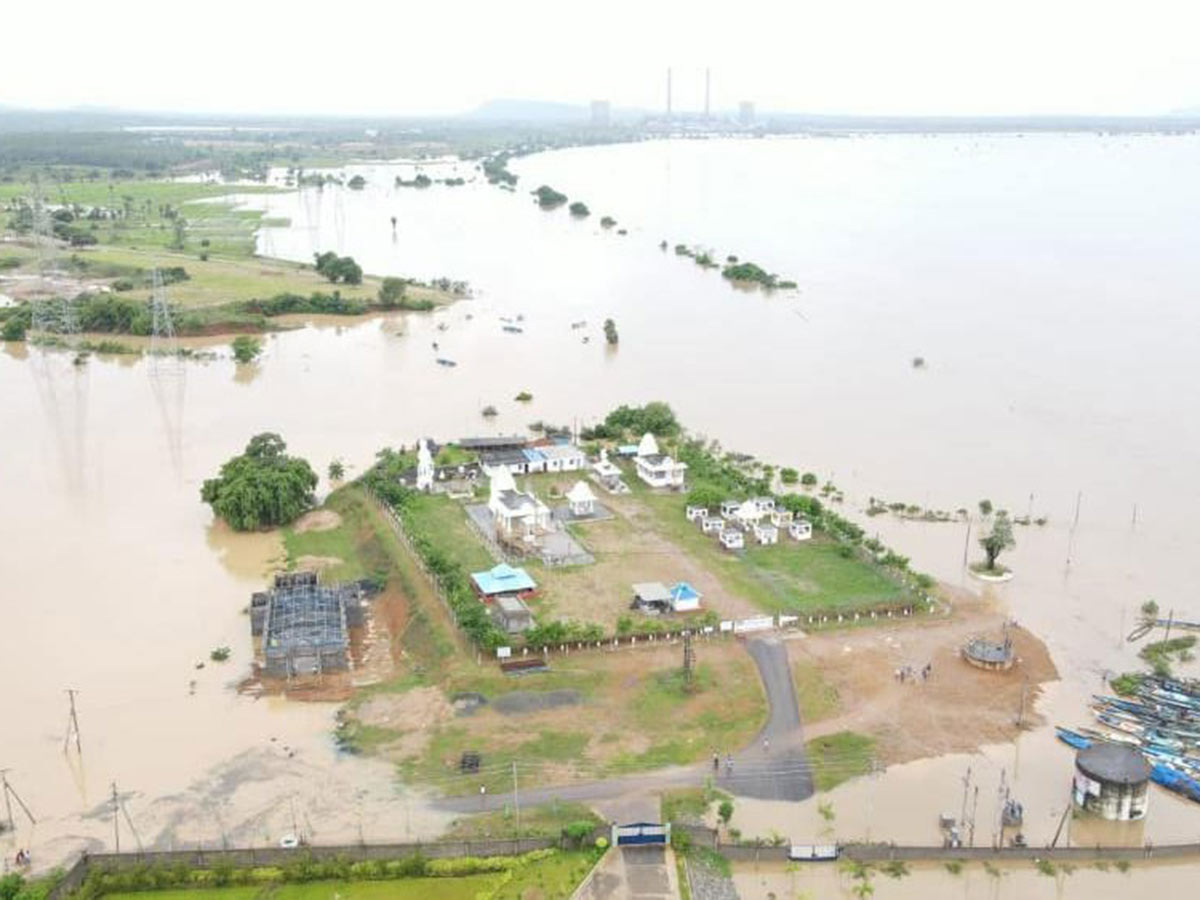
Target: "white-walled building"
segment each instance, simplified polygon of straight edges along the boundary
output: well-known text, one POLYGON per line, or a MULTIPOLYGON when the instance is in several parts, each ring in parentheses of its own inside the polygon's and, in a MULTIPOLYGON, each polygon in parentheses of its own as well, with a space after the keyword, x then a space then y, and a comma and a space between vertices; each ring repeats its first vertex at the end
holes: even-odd
POLYGON ((656 440, 652 434, 647 432, 639 443, 635 460, 638 476, 651 487, 662 488, 683 488, 687 464, 676 460, 669 456, 661 453, 656 440))
POLYGON ((735 528, 727 528, 721 531, 719 539, 721 544, 727 549, 732 550, 738 550, 743 549, 745 545, 743 532, 735 528))
POLYGON ((578 481, 566 495, 568 505, 571 515, 579 517, 591 516, 595 514, 596 497, 588 485, 583 481, 578 481))
POLYGON ((763 523, 756 523, 753 527, 753 533, 756 541, 761 545, 769 545, 778 543, 779 532, 777 527, 771 524, 763 523))
POLYGON ((490 491, 488 508, 492 515, 498 532, 509 537, 527 537, 546 531, 550 525, 550 509, 532 493, 518 491, 511 472, 505 466, 489 471, 490 491))
POLYGON ((811 539, 812 535, 812 525, 808 520, 802 518, 792 521, 788 526, 788 532, 789 536, 798 541, 803 541, 811 539))
POLYGON ((535 448, 543 457, 545 471, 550 472, 581 471, 587 467, 587 461, 585 454, 576 446, 569 444, 552 445, 535 448))
POLYGON ((415 484, 418 491, 432 492, 434 480, 434 464, 427 439, 421 439, 419 443, 418 452, 416 480, 415 484))

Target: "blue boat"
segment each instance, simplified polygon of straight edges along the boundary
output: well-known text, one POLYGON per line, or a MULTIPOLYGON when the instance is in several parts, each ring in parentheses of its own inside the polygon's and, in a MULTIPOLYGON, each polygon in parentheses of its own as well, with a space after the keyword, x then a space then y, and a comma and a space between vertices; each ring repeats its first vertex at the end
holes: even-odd
POLYGON ((1170 767, 1157 762, 1151 769, 1151 780, 1167 789, 1186 797, 1196 802, 1200 802, 1200 782, 1170 767))
POLYGON ((1092 740, 1075 731, 1062 727, 1056 727, 1056 734, 1059 740, 1076 749, 1085 749, 1091 746, 1092 740))

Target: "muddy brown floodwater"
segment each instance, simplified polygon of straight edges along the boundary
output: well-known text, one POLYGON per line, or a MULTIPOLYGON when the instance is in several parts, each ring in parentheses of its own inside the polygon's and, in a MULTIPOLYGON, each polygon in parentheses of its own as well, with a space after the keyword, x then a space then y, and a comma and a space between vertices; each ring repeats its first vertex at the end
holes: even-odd
MULTIPOLYGON (((1192 230, 1200 189, 1193 165, 1200 137, 976 136, 651 143, 548 154, 519 160, 520 189, 512 195, 476 182, 455 190, 394 191, 392 166, 363 166, 365 191, 306 191, 259 200, 293 224, 263 234, 260 248, 294 260, 328 248, 351 253, 371 272, 470 279, 477 298, 431 314, 328 322, 270 337, 259 364, 240 368, 225 358, 189 365, 182 381, 157 382, 142 361, 96 358, 82 368, 9 345, 0 355, 0 764, 39 818, 0 846, 31 845, 42 862, 111 838, 103 800, 115 780, 145 843, 275 839, 297 827, 321 839, 432 834, 442 823, 380 763, 338 756, 330 740, 333 707, 237 695, 252 656, 244 607, 282 553, 274 536, 235 536, 214 524, 198 497, 200 483, 259 430, 276 430, 319 471, 337 457, 356 475, 384 444, 519 430, 533 420, 585 424, 619 403, 666 398, 689 426, 737 448, 832 479, 846 491, 846 511, 939 579, 977 593, 1045 641, 1061 680, 1045 687, 1036 708, 1046 725, 983 751, 903 763, 830 792, 839 836, 934 841, 938 813, 959 809, 966 769, 980 787, 977 840, 989 841, 1001 772, 1025 806, 1031 843, 1049 839, 1067 801, 1072 754, 1054 740, 1050 723, 1079 723, 1106 670, 1134 667, 1137 649, 1122 640, 1144 598, 1197 619, 1189 562, 1200 481, 1197 356, 1200 310, 1190 293, 1200 274, 1192 230), (1048 515, 1047 527, 1018 528, 1011 584, 984 588, 965 577, 964 556, 979 552, 964 526, 861 517, 870 496, 953 510, 985 497, 1020 514, 1048 515), (720 276, 657 248, 661 238, 738 254, 800 281, 800 292, 735 292, 720 276), (523 189, 544 181, 620 221, 626 237, 535 207, 523 189), (83 755, 62 751, 68 688, 77 689, 83 755), (195 668, 218 645, 234 648, 230 662, 195 668), (620 345, 606 348, 599 327, 613 316, 620 345), (524 332, 503 332, 499 318, 520 316, 524 332)), ((744 802, 734 815, 744 831, 775 829, 803 841, 828 828, 815 805, 744 802)), ((1154 789, 1148 819, 1117 837, 1163 842, 1200 833, 1200 809, 1154 789)), ((1092 896, 1068 879, 1066 895, 1092 896)))

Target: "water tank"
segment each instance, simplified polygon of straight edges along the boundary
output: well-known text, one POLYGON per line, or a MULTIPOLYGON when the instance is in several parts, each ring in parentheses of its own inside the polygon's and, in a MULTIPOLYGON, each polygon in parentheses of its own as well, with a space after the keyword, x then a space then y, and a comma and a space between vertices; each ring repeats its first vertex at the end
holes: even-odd
POLYGON ((1150 767, 1138 751, 1127 745, 1097 742, 1079 752, 1076 758, 1073 797, 1077 808, 1109 820, 1122 821, 1141 819, 1146 815, 1149 786, 1150 767))

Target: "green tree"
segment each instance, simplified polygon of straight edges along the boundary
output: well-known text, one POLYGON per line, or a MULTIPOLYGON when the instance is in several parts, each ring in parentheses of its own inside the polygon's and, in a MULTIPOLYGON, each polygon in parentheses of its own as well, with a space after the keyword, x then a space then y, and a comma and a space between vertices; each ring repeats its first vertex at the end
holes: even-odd
POLYGON ((609 318, 604 321, 604 332, 607 343, 611 345, 617 345, 619 341, 619 337, 615 323, 613 319, 609 318))
POLYGON ((988 499, 984 499, 979 502, 978 507, 982 516, 987 517, 993 512, 993 503, 988 499))
POLYGON ((734 806, 731 800, 725 799, 720 802, 718 809, 718 816, 722 824, 727 826, 732 817, 734 810, 734 806))
POLYGON ((398 307, 405 297, 407 285, 405 279, 393 277, 384 277, 378 292, 378 299, 381 306, 389 309, 398 307))
POLYGON ((342 282, 354 285, 361 284, 363 275, 362 269, 351 256, 341 257, 331 251, 319 254, 314 254, 315 267, 317 271, 325 277, 332 283, 342 282))
POLYGON ((246 335, 238 335, 231 343, 232 352, 236 361, 243 364, 253 362, 262 352, 261 342, 256 338, 246 335))
POLYGON ((800 479, 800 483, 806 488, 814 487, 818 482, 818 477, 813 472, 805 472, 800 479))
POLYGON ((782 483, 788 485, 795 484, 799 478, 799 474, 795 468, 785 467, 780 470, 780 478, 782 483))
POLYGON ((562 205, 568 200, 567 196, 546 185, 541 185, 533 192, 539 205, 544 209, 552 209, 562 205))
POLYGON ((361 190, 366 186, 366 180, 362 175, 357 174, 348 181, 347 185, 350 189, 357 190, 361 190))
POLYGON ((991 525, 989 532, 980 538, 979 542, 987 557, 986 566, 989 571, 994 571, 997 559, 1002 552, 1015 547, 1015 540, 1013 534, 1011 522, 1006 511, 1001 510, 995 517, 991 525))
POLYGON ((579 217, 586 217, 590 215, 590 211, 586 204, 580 201, 573 201, 569 207, 569 211, 572 216, 579 217))
POLYGON ((212 507, 214 513, 238 531, 265 529, 289 523, 313 506, 317 476, 307 461, 286 454, 286 444, 278 434, 263 433, 251 438, 244 453, 227 461, 221 468, 218 477, 206 480, 202 485, 201 499, 212 507))
POLYGON ((328 476, 331 481, 342 481, 345 475, 345 468, 343 463, 339 460, 334 459, 328 466, 328 476))

